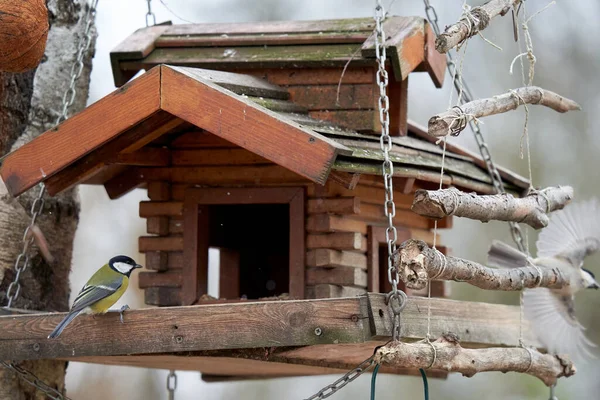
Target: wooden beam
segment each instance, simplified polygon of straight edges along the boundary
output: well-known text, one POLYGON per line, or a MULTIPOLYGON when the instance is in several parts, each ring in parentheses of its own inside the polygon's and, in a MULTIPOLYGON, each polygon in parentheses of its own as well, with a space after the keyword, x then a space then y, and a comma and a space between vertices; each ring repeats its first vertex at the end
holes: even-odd
POLYGON ((330 249, 316 249, 314 250, 308 250, 306 257, 306 263, 308 267, 348 267, 359 268, 367 271, 367 256, 360 253, 348 251, 342 251, 330 249))
POLYGON ((142 218, 146 218, 160 216, 164 216, 181 217, 183 214, 183 202, 169 201, 170 202, 141 201, 139 209, 139 216, 142 218))
POLYGON ((259 164, 271 164, 270 161, 243 148, 225 149, 212 148, 210 149, 176 150, 172 150, 172 164, 176 166, 196 166, 227 165, 242 164, 240 165, 259 164))
POLYGON ((53 129, 44 133, 18 150, 7 155, 3 162, 0 172, 9 192, 15 197, 48 177, 53 175, 84 155, 91 152, 108 141, 159 110, 160 106, 160 69, 155 69, 115 91, 53 129), (82 130, 82 126, 92 127, 82 130))
POLYGON ((342 185, 345 188, 351 190, 355 189, 359 182, 362 174, 356 173, 349 173, 337 171, 331 171, 328 178, 332 181, 342 185))
POLYGON ((240 299, 240 259, 239 252, 231 249, 219 248, 219 299, 240 299))
POLYGON ((319 234, 307 235, 307 249, 325 249, 348 250, 357 250, 365 253, 367 249, 367 242, 366 237, 359 233, 350 233, 343 232, 339 233, 319 234))
POLYGON ((311 214, 327 213, 342 214, 358 214, 360 211, 360 198, 356 197, 343 197, 339 198, 324 198, 308 199, 308 213, 311 214))
POLYGON ((170 165, 170 151, 168 148, 156 147, 143 147, 133 152, 125 153, 120 153, 107 161, 107 164, 117 164, 135 166, 166 166, 170 165))
POLYGON ((362 234, 366 234, 368 224, 364 221, 354 220, 344 216, 338 216, 330 214, 314 214, 307 217, 306 228, 308 232, 328 233, 335 232, 357 232, 362 234))
POLYGON ((197 70, 178 67, 163 67, 162 75, 161 108, 180 118, 242 147, 315 182, 324 184, 332 164, 338 153, 348 151, 345 147, 328 138, 302 127, 289 120, 284 120, 276 114, 261 107, 242 97, 234 97, 226 90, 202 78, 197 70), (198 108, 204 109, 202 113, 197 112, 198 108))
POLYGON ((183 251, 184 245, 183 237, 181 236, 155 237, 153 236, 144 236, 139 238, 139 251, 142 253, 154 251, 183 251))
MULTIPOLYGON (((142 186, 146 183, 136 170, 128 167, 127 169, 104 183, 105 190, 110 199, 117 199, 135 189, 142 186)), ((63 190, 62 184, 55 185, 52 177, 45 183, 49 193, 57 193, 63 190)), ((70 180, 67 186, 70 186, 78 181, 76 180, 70 180)))
POLYGON ((155 201, 167 201, 171 199, 171 186, 169 182, 149 182, 147 186, 147 193, 150 200, 155 201))

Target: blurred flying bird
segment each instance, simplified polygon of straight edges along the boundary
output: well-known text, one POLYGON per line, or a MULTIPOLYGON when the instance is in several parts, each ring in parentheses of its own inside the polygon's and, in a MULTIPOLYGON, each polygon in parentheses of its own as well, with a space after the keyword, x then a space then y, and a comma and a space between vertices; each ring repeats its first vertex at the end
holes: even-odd
POLYGON ((584 334, 585 329, 578 321, 575 314, 574 295, 581 289, 598 289, 599 287, 592 272, 583 267, 584 259, 600 249, 600 205, 596 199, 571 204, 551 215, 549 225, 541 231, 537 243, 537 258, 533 259, 521 252, 499 241, 494 241, 488 254, 488 265, 504 268, 524 267, 532 264, 540 268, 557 269, 565 277, 569 278, 570 284, 560 289, 537 288, 533 289, 525 289, 523 295, 525 317, 532 322, 532 327, 542 344, 553 354, 568 354, 575 360, 584 360, 593 358, 595 345, 584 334))

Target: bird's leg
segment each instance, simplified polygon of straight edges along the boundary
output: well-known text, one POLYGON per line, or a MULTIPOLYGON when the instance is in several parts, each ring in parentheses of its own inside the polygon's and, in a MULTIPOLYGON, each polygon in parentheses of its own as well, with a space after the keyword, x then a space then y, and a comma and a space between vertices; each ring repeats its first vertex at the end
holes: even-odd
POLYGON ((124 312, 131 308, 126 304, 122 306, 119 311, 120 317, 121 324, 122 323, 124 323, 123 316, 124 312))

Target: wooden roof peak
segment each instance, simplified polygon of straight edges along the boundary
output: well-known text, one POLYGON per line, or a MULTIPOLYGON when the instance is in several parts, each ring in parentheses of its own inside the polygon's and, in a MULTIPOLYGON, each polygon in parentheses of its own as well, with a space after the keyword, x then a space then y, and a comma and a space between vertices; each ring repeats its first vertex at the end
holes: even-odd
POLYGON ((118 155, 131 154, 169 131, 186 122, 250 151, 316 183, 325 183, 332 165, 338 154, 350 152, 346 147, 290 119, 253 102, 248 96, 258 96, 276 102, 287 98, 288 94, 285 90, 254 77, 224 72, 202 70, 162 65, 154 68, 138 78, 128 83, 69 119, 4 157, 0 172, 10 194, 16 196, 43 181, 51 195, 56 194, 101 172, 108 163, 118 155))
MULTIPOLYGON (((128 37, 111 52, 111 62, 116 86, 121 86, 142 69, 148 69, 160 64, 165 64, 215 69, 284 68, 342 67, 348 62, 356 66, 375 65, 375 42, 373 34, 374 22, 371 18, 313 21, 281 21, 237 23, 167 25, 152 26, 140 29, 128 37)), ((426 20, 420 17, 389 16, 384 22, 388 55, 396 81, 404 80, 413 71, 427 71, 437 87, 442 87, 445 71, 445 56, 437 52, 434 45, 435 35, 426 20)))

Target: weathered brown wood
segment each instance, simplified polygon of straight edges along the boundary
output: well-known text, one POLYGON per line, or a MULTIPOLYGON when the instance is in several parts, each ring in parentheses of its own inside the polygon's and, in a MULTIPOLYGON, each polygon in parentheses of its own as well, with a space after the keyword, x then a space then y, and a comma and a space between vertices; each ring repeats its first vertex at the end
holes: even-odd
POLYGON ((169 218, 168 231, 172 234, 179 234, 183 233, 183 220, 182 220, 177 217, 171 217, 173 218, 169 218))
MULTIPOLYGON (((390 121, 390 136, 406 136, 408 133, 408 84, 409 80, 408 77, 400 82, 392 78, 389 83, 388 93, 389 99, 390 121)), ((374 112, 376 120, 375 125, 379 122, 379 112, 374 112)), ((374 102, 379 102, 378 97, 374 102)))
POLYGON ((334 68, 325 68, 321 67, 309 68, 298 68, 266 69, 260 68, 244 70, 237 69, 237 73, 252 74, 266 80, 274 84, 287 86, 288 85, 338 85, 341 79, 343 85, 348 84, 371 84, 375 82, 375 69, 372 67, 355 67, 349 66, 346 70, 342 78, 342 67, 334 68))
POLYGON ((139 251, 143 253, 153 251, 182 251, 184 248, 183 237, 179 236, 159 237, 145 236, 139 238, 139 251))
POLYGON ((251 152, 244 149, 238 148, 236 149, 221 149, 199 150, 176 150, 172 151, 172 164, 176 166, 228 165, 237 164, 272 164, 270 161, 251 152))
POLYGON ((332 298, 353 297, 362 295, 366 293, 366 289, 355 287, 347 286, 343 286, 328 284, 318 284, 313 286, 307 286, 306 290, 307 298, 314 299, 328 299, 332 298))
POLYGON ((182 305, 188 305, 194 304, 200 297, 208 291, 208 270, 209 232, 210 210, 209 206, 201 205, 191 197, 186 197, 184 204, 184 225, 186 228, 183 235, 184 243, 183 255, 184 253, 183 273, 186 277, 182 286, 182 305))
POLYGON ((143 147, 133 152, 125 153, 120 153, 107 161, 107 164, 119 164, 135 166, 168 166, 170 163, 170 152, 168 148, 154 147, 143 147))
POLYGON ((144 289, 154 287, 164 287, 179 288, 182 286, 183 276, 180 272, 140 272, 138 275, 138 282, 139 288, 144 289))
MULTIPOLYGON (((359 184, 353 189, 348 189, 333 182, 328 182, 323 188, 323 193, 315 194, 310 191, 308 193, 310 197, 358 197, 361 203, 370 203, 382 206, 385 199, 385 190, 382 188, 365 185, 359 182, 359 184)), ((394 201, 396 205, 396 208, 410 209, 414 198, 413 194, 409 195, 403 194, 399 192, 394 192, 394 201)), ((369 181, 365 178, 365 182, 369 181)))
POLYGON ((348 251, 342 251, 330 249, 317 249, 313 250, 308 250, 306 257, 306 265, 309 267, 346 267, 359 268, 367 271, 367 256, 360 253, 348 251))
POLYGON ((357 197, 342 197, 340 198, 329 199, 325 198, 309 199, 308 202, 307 210, 309 214, 329 213, 338 214, 358 214, 360 211, 360 199, 357 197))
POLYGON ((282 119, 272 112, 265 112, 263 108, 255 105, 250 101, 241 97, 233 97, 220 87, 202 79, 197 70, 177 67, 163 68, 162 75, 161 108, 199 127, 241 146, 286 168, 321 184, 325 182, 331 165, 337 154, 346 148, 333 141, 282 119), (290 157, 290 154, 302 154, 302 157, 290 157), (203 108, 203 113, 196 113, 197 108, 203 108), (194 104, 194 110, 190 110, 190 104, 194 104))
POLYGON ((380 126, 379 122, 375 123, 374 112, 371 110, 334 110, 332 111, 310 111, 309 116, 315 119, 335 124, 348 129, 359 131, 380 133, 380 126))
MULTIPOLYGON (((394 224, 422 229, 429 229, 429 220, 411 211, 399 209, 396 209, 396 214, 393 220, 394 224)), ((365 203, 361 205, 360 213, 357 217, 369 221, 374 221, 385 222, 387 219, 383 205, 378 205, 365 203)))
POLYGON ((235 250, 220 248, 219 257, 219 298, 232 299, 240 298, 240 281, 239 258, 239 253, 235 250))
POLYGON ((146 117, 158 111, 160 104, 160 72, 156 70, 146 74, 90 106, 84 112, 70 118, 54 129, 43 134, 20 148, 18 152, 9 153, 3 161, 1 172, 2 178, 11 194, 15 196, 28 189, 44 178, 52 175, 64 168, 73 160, 82 157, 82 147, 90 152, 111 138, 140 121, 140 116, 146 117), (82 130, 81 125, 93 126, 94 129, 82 130))
MULTIPOLYGON (((376 292, 389 293, 391 290, 391 285, 387 278, 387 261, 380 259, 380 249, 385 247, 387 253, 386 227, 376 226, 369 226, 367 237, 367 266, 368 278, 367 287, 370 292, 376 292)), ((407 229, 397 227, 397 243, 401 243, 411 237, 411 232, 407 229)), ((399 289, 405 290, 403 282, 399 282, 399 289)))
POLYGON ((171 199, 171 185, 167 182, 149 182, 147 186, 147 194, 151 201, 167 201, 171 199))
POLYGON ((431 25, 425 20, 425 59, 422 65, 425 71, 427 71, 437 88, 441 88, 443 85, 446 69, 446 57, 438 52, 435 48, 435 44, 436 36, 432 29, 431 25))
POLYGON ((366 237, 359 233, 348 233, 340 232, 342 233, 318 234, 309 234, 307 237, 307 248, 312 249, 324 249, 347 250, 357 250, 362 252, 366 252, 367 246, 366 237))
POLYGON ((312 111, 317 110, 336 110, 340 109, 347 110, 372 110, 375 100, 375 85, 371 84, 362 85, 342 84, 338 89, 338 85, 296 86, 286 88, 290 94, 290 100, 312 111))
POLYGON ((289 204, 289 216, 290 220, 289 235, 289 296, 293 299, 305 299, 305 256, 306 252, 305 211, 305 193, 303 188, 299 188, 293 196, 289 204))
POLYGON ((170 202, 142 201, 139 208, 139 216, 142 218, 146 218, 160 216, 172 216, 177 217, 182 216, 183 210, 183 202, 172 201, 170 202))
POLYGON ((206 148, 234 148, 238 146, 224 139, 205 131, 197 130, 198 129, 183 133, 174 139, 169 145, 170 148, 175 149, 206 148))
POLYGON ((168 252, 160 251, 153 252, 149 252, 145 253, 145 257, 146 261, 144 265, 146 269, 152 270, 159 271, 163 272, 169 269, 168 264, 168 252))
POLYGON ((367 272, 358 268, 346 267, 336 267, 334 268, 309 268, 306 272, 306 285, 329 284, 347 286, 357 286, 367 288, 367 272))
POLYGON ((54 340, 46 339, 47 335, 60 321, 65 313, 0 317, 0 358, 13 360, 104 355, 176 352, 186 351, 281 346, 302 346, 312 344, 341 343, 360 343, 370 338, 369 317, 361 303, 365 300, 351 299, 312 301, 276 301, 194 306, 180 308, 131 310, 125 313, 123 324, 119 323, 119 313, 110 313, 99 317, 81 316, 75 319, 59 338, 54 340), (315 326, 322 329, 322 335, 315 335, 315 326), (151 332, 151 334, 139 336, 139 332, 151 332), (233 323, 238 329, 230 329, 233 323), (90 340, 91 334, 96 339, 90 340))
MULTIPOLYGON (((128 168, 118 174, 104 183, 105 190, 110 199, 116 199, 128 193, 132 190, 139 187, 143 187, 145 184, 144 180, 132 168, 128 168)), ((50 178, 46 183, 46 187, 49 193, 56 193, 63 190, 63 185, 55 186, 51 180, 54 178, 50 178)), ((75 181, 71 181, 73 184, 75 181)), ((70 187, 70 184, 66 185, 70 187)))
POLYGON ((329 175, 330 180, 339 184, 346 188, 351 190, 355 188, 358 184, 361 178, 361 174, 355 173, 350 173, 335 171, 331 171, 329 175))
POLYGON ((336 232, 357 232, 363 234, 367 234, 367 222, 351 219, 345 216, 338 216, 330 214, 313 214, 308 217, 306 224, 306 230, 309 232, 325 233, 336 232))
POLYGON ((150 305, 168 307, 174 306, 178 306, 182 305, 182 293, 181 289, 177 288, 163 287, 152 287, 144 290, 144 300, 145 304, 150 305))
POLYGON ((115 48, 110 52, 111 63, 115 86, 119 87, 125 84, 128 80, 132 78, 135 73, 127 73, 121 70, 119 64, 123 60, 132 60, 144 58, 154 50, 156 40, 163 32, 170 27, 167 25, 156 25, 150 27, 142 28, 138 30, 123 41, 115 48))
POLYGON ((146 229, 147 233, 151 234, 155 234, 161 236, 165 236, 169 234, 169 218, 164 216, 158 216, 156 217, 151 217, 147 218, 146 225, 146 229))

